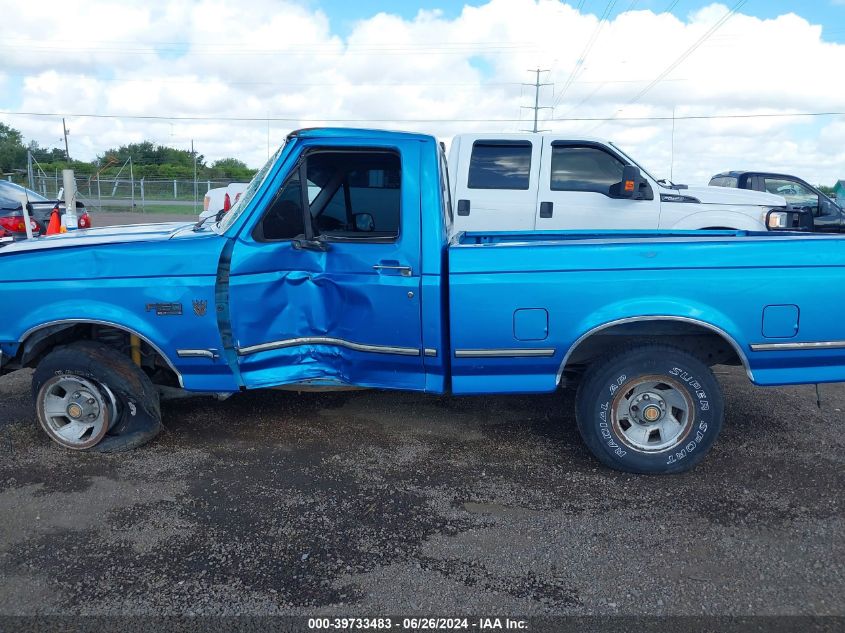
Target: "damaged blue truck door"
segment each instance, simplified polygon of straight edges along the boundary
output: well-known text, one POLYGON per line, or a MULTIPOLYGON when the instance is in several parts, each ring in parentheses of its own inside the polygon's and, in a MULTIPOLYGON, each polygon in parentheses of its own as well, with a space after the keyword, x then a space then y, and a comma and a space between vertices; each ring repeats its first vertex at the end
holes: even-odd
POLYGON ((248 388, 284 384, 335 385, 339 384, 421 390, 425 383, 421 344, 420 303, 420 209, 419 174, 420 144, 414 141, 392 139, 383 146, 350 138, 296 138, 282 169, 267 179, 256 205, 239 234, 232 251, 229 281, 231 325, 242 383, 248 388))

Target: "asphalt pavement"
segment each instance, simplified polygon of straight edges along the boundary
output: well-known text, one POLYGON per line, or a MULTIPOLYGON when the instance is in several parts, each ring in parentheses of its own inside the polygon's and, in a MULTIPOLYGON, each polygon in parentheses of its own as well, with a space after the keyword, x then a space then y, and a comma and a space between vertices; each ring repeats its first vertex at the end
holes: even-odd
POLYGON ((843 415, 845 387, 823 385, 821 410, 813 387, 752 388, 738 368, 718 368, 729 412, 722 435, 706 460, 695 471, 675 476, 634 476, 611 471, 597 463, 581 444, 575 425, 571 392, 546 396, 462 398, 370 391, 323 394, 270 391, 241 393, 222 403, 205 397, 163 404, 165 432, 145 447, 119 455, 78 454, 54 446, 35 425, 27 370, 0 379, 0 614, 337 614, 341 615, 420 614, 779 615, 843 615, 845 587, 843 415))

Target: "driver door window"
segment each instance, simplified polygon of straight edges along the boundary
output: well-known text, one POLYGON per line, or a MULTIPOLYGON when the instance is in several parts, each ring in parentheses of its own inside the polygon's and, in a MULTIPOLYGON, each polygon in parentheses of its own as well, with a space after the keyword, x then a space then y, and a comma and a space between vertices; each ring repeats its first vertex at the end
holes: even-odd
POLYGON ((659 227, 661 209, 659 197, 654 195, 644 175, 639 196, 632 198, 618 196, 625 164, 621 157, 598 143, 585 143, 547 136, 544 137, 538 193, 535 209, 536 219, 535 228, 539 230, 654 229, 659 227))
POLYGON ((272 200, 254 235, 260 241, 273 241, 297 239, 306 236, 305 217, 309 218, 313 237, 386 241, 396 239, 399 234, 401 199, 401 162, 397 153, 388 151, 346 152, 319 151, 307 156, 306 163, 308 208, 305 214, 302 209, 302 194, 298 170, 291 175, 272 200))
POLYGON ((346 239, 379 239, 380 241, 394 239, 399 236, 401 197, 401 164, 398 155, 392 152, 343 153, 323 152, 308 157, 308 179, 320 188, 320 193, 311 201, 310 212, 315 236, 346 239))
POLYGON ((588 191, 611 196, 618 193, 619 185, 621 183, 624 165, 617 159, 606 152, 592 147, 552 146, 550 188, 554 191, 588 191))
POLYGON ((819 198, 817 194, 799 182, 785 179, 764 178, 765 191, 777 195, 783 196, 790 205, 797 207, 810 209, 817 217, 819 213, 819 198))

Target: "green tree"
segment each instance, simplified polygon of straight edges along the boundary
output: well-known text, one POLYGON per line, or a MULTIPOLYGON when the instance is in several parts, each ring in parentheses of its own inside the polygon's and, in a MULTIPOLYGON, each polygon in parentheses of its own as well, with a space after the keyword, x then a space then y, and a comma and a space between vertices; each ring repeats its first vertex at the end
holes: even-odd
POLYGON ((25 169, 26 165, 26 147, 23 142, 22 134, 17 130, 0 122, 0 173, 7 173, 17 169, 25 169))
POLYGON ((246 169, 247 167, 245 163, 237 159, 233 158, 224 158, 216 160, 212 163, 211 167, 215 169, 246 169))
POLYGON ((249 181, 256 171, 248 168, 244 162, 231 157, 215 160, 207 171, 210 178, 229 179, 243 181, 249 181))
POLYGON ((56 147, 50 148, 42 147, 34 140, 29 142, 28 149, 31 152, 35 160, 41 163, 45 163, 62 162, 66 160, 65 150, 56 147))
MULTIPOLYGON (((134 166, 141 168, 141 174, 145 171, 143 167, 155 167, 167 165, 173 167, 190 168, 192 173, 194 162, 194 156, 190 151, 173 148, 162 145, 157 145, 149 141, 137 143, 132 143, 105 151, 98 159, 103 163, 112 158, 121 164, 127 161, 131 156, 134 166)), ((205 169, 204 156, 197 153, 197 170, 205 169)))

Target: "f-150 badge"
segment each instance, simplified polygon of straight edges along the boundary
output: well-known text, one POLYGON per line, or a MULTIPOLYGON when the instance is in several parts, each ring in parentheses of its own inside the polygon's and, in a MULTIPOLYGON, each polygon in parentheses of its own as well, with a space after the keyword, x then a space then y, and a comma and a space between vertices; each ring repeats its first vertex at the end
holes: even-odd
POLYGON ((172 302, 168 303, 148 303, 145 308, 147 312, 154 311, 157 316, 181 316, 183 313, 182 304, 177 302, 172 302))

